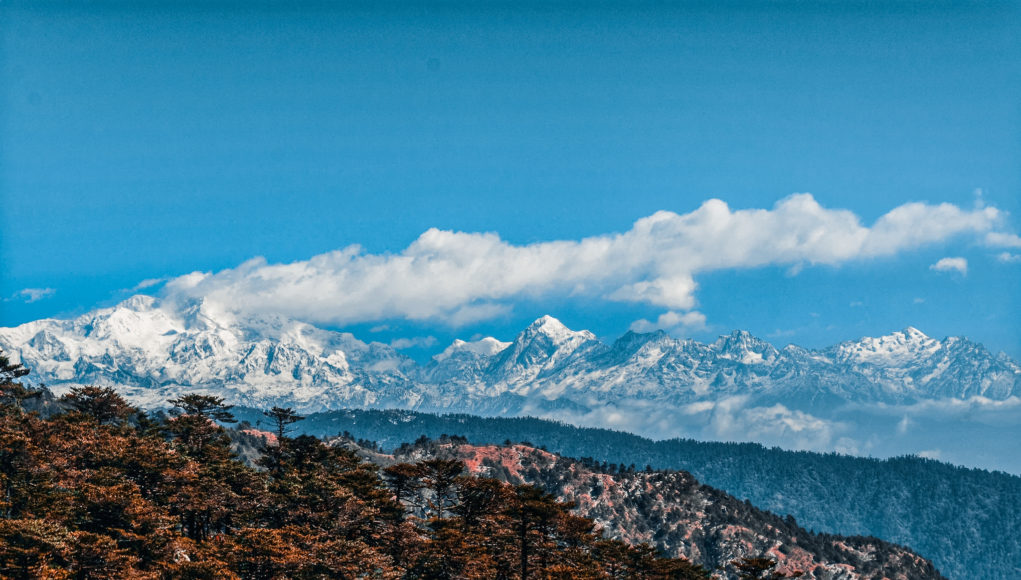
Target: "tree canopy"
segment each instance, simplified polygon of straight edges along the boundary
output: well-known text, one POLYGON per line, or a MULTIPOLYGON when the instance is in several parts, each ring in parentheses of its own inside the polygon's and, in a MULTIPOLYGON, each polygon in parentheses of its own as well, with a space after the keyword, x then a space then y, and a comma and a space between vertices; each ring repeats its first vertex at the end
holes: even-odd
MULTIPOLYGON (((236 459, 221 423, 233 421, 229 408, 217 396, 189 395, 170 401, 176 409, 172 416, 156 422, 129 405, 112 388, 76 387, 61 399, 70 412, 43 418, 34 413, 14 412, 12 400, 3 402, 12 412, 0 413, 0 578, 235 578, 252 579, 321 578, 707 578, 705 571, 685 561, 660 557, 648 546, 632 546, 603 538, 593 522, 571 514, 570 506, 532 486, 512 486, 494 480, 467 476, 461 461, 435 460, 389 466, 383 473, 352 451, 308 436, 289 438, 287 426, 302 418, 290 409, 275 408, 268 412, 277 431, 264 446, 270 470, 253 468, 236 459)), ((27 373, 3 358, 2 378, 9 383, 27 373)))

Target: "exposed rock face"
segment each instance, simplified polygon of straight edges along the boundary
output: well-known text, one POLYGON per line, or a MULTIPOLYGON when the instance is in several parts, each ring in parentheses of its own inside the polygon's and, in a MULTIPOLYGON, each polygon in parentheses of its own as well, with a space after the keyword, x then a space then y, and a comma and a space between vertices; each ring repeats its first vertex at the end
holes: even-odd
POLYGON ((699 484, 689 473, 674 471, 638 471, 621 467, 620 471, 573 460, 526 445, 493 446, 444 441, 404 448, 382 461, 417 461, 436 456, 464 461, 470 473, 511 483, 538 485, 561 499, 576 503, 576 514, 595 520, 606 535, 632 543, 647 542, 670 554, 717 571, 727 578, 737 578, 727 564, 742 558, 767 558, 777 561, 776 572, 804 572, 804 577, 825 580, 881 579, 904 580, 943 578, 930 563, 909 549, 874 538, 815 534, 799 527, 790 517, 782 518, 762 511, 719 490, 699 484))
POLYGON ((743 557, 768 557, 778 562, 777 572, 804 572, 804 577, 822 580, 880 579, 903 580, 942 578, 931 563, 907 549, 873 538, 813 534, 799 527, 791 517, 783 518, 756 508, 721 491, 700 484, 689 473, 681 471, 646 471, 629 468, 610 469, 588 462, 572 460, 527 445, 477 446, 448 440, 404 448, 383 461, 416 461, 431 457, 462 459, 471 473, 516 484, 527 483, 537 485, 563 500, 575 503, 577 514, 594 519, 608 536, 632 543, 648 542, 673 557, 683 557, 711 569, 717 569, 728 578, 736 577, 724 568, 730 562, 743 557))

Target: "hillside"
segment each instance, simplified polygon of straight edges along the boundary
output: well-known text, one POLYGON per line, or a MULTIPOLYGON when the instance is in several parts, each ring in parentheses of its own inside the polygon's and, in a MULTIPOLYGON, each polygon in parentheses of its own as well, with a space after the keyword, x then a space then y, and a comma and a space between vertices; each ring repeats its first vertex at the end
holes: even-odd
POLYGON ((696 482, 686 473, 609 474, 524 445, 504 448, 444 444, 407 446, 391 457, 347 444, 326 445, 314 436, 289 437, 289 426, 301 417, 275 407, 276 434, 244 428, 234 434, 257 452, 249 457, 257 468, 242 463, 230 453, 228 433, 213 420, 232 421, 230 410, 216 397, 188 396, 175 401, 172 417, 147 417, 106 387, 77 388, 58 401, 44 400, 51 413, 46 420, 21 408, 35 394, 14 383, 0 384, 0 481, 5 498, 0 526, 0 568, 8 578, 166 578, 272 580, 291 578, 518 579, 555 577, 703 580, 709 575, 698 563, 718 568, 718 578, 736 579, 741 566, 774 568, 779 577, 842 579, 940 580, 931 564, 910 552, 875 539, 817 537, 696 482), (665 556, 646 545, 660 544, 665 556))
POLYGON ((574 513, 598 522, 608 536, 631 543, 651 543, 671 557, 683 558, 720 572, 726 578, 736 577, 728 564, 741 558, 766 556, 777 561, 776 571, 782 573, 802 572, 807 579, 915 579, 942 578, 930 563, 908 550, 874 538, 846 537, 809 533, 789 517, 785 519, 756 508, 721 491, 702 485, 687 472, 629 468, 608 469, 590 461, 574 461, 528 445, 476 446, 452 438, 402 446, 393 454, 396 461, 420 461, 427 458, 455 459, 464 462, 470 472, 514 484, 533 484, 575 506, 574 513))
MULTIPOLYGON (((966 580, 977 578, 1021 578, 1021 478, 1013 475, 959 467, 919 457, 901 457, 886 460, 765 448, 760 445, 679 440, 655 441, 625 433, 601 429, 583 428, 532 418, 482 418, 465 415, 437 415, 404 411, 361 411, 353 410, 311 415, 298 426, 312 434, 331 437, 346 430, 356 437, 377 441, 388 450, 422 436, 461 435, 476 445, 526 441, 567 457, 587 457, 616 466, 635 464, 637 468, 676 469, 691 472, 698 480, 777 514, 790 514, 805 528, 845 535, 874 536, 909 547, 933 561, 948 578, 966 580)), ((242 410, 238 416, 258 420, 255 416, 242 410)))
POLYGON ((405 467, 413 473, 383 471, 349 451, 308 436, 278 437, 275 444, 263 446, 257 470, 231 456, 228 436, 212 419, 231 420, 219 399, 199 396, 178 400, 174 418, 153 421, 124 403, 111 389, 79 388, 59 401, 68 410, 46 419, 24 411, 19 403, 34 394, 4 381, 4 358, 0 360, 0 576, 13 580, 50 579, 108 579, 275 580, 340 578, 425 579, 631 578, 705 580, 706 572, 686 561, 659 556, 651 547, 602 538, 592 521, 569 513, 569 507, 535 487, 464 475, 462 462, 427 459, 405 467))

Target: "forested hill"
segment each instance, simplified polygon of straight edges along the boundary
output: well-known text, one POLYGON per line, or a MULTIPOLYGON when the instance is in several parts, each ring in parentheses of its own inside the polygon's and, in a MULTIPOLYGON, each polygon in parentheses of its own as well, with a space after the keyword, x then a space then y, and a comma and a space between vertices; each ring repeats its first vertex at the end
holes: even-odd
POLYGON ((510 448, 516 459, 493 465, 479 456, 491 450, 462 446, 448 456, 410 446, 380 465, 362 459, 376 454, 306 435, 291 436, 293 424, 303 419, 290 409, 276 407, 263 413, 274 426, 272 433, 242 428, 231 433, 259 443, 253 467, 231 454, 231 437, 219 423, 234 423, 230 409, 216 396, 191 394, 171 401, 175 409, 167 416, 150 416, 127 404, 114 390, 102 387, 78 387, 56 400, 15 383, 0 383, 0 578, 92 578, 285 580, 338 578, 451 579, 614 578, 708 580, 710 571, 686 558, 660 554, 642 539, 684 542, 698 551, 672 551, 712 565, 720 579, 794 577, 856 579, 941 580, 931 563, 909 551, 875 539, 818 537, 719 492, 704 488, 683 472, 599 476, 591 466, 559 459, 543 466, 552 455, 524 445, 510 448), (587 510, 603 524, 573 512, 561 499, 597 498, 587 510), (665 529, 668 518, 673 526, 662 538, 647 538, 650 526, 665 529), (24 410, 28 401, 43 402, 48 416, 24 410), (599 482, 600 494, 584 488, 580 479, 599 482), (492 465, 511 468, 497 475, 479 468, 492 465), (555 480, 573 484, 549 489, 538 486, 555 480), (660 508, 644 512, 633 510, 636 502, 660 508), (604 537, 601 527, 611 527, 614 537, 604 537), (654 518, 639 522, 638 513, 654 518), (521 475, 540 474, 532 481, 521 475))
MULTIPOLYGON (((241 462, 230 453, 230 439, 218 422, 231 422, 230 412, 216 396, 190 395, 174 401, 177 412, 169 418, 153 420, 130 406, 109 388, 87 387, 74 390, 55 404, 66 410, 46 417, 23 410, 26 400, 39 396, 15 383, 3 383, 5 359, 0 357, 0 579, 194 579, 198 580, 429 579, 628 578, 706 580, 709 572, 684 560, 659 556, 651 547, 603 538, 593 521, 571 514, 568 506, 535 486, 510 484, 465 474, 464 464, 455 460, 426 460, 381 471, 349 450, 309 436, 287 437, 287 425, 298 418, 288 409, 272 408, 279 436, 263 447, 258 470, 241 462)), ((774 561, 755 558, 732 563, 737 567, 772 569, 774 561)))
POLYGON ((632 466, 607 469, 591 460, 573 460, 527 445, 473 445, 456 436, 400 446, 393 457, 403 462, 441 459, 462 461, 472 473, 515 484, 530 484, 575 505, 574 513, 600 522, 607 536, 633 543, 649 543, 670 556, 689 560, 710 569, 719 570, 721 578, 731 578, 729 563, 758 553, 776 561, 775 572, 819 580, 850 579, 942 579, 931 563, 905 548, 874 538, 812 534, 797 525, 793 518, 782 518, 699 482, 685 471, 636 469, 632 466))
MULTIPOLYGON (((763 448, 759 445, 681 440, 655 441, 611 430, 582 428, 531 418, 482 418, 465 415, 436 415, 404 411, 349 411, 314 414, 298 425, 307 433, 329 437, 348 430, 354 437, 377 441, 387 449, 424 435, 435 438, 443 434, 460 435, 477 444, 527 441, 568 457, 590 457, 613 468, 634 464, 638 468, 679 469, 691 472, 698 480, 777 514, 790 514, 805 528, 845 535, 869 535, 907 546, 934 562, 941 572, 951 579, 998 578, 1021 578, 1021 478, 1003 473, 964 468, 917 457, 878 459, 763 448)), ((241 411, 238 416, 258 420, 254 413, 241 411)))

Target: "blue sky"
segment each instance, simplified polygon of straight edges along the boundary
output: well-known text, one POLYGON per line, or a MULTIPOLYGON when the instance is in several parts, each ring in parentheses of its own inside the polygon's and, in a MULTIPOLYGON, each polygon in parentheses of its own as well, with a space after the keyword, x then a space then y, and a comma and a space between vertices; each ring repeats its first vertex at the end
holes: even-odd
MULTIPOLYGON (((1016 3, 788 3, 543 5, 313 4, 5 3, 1 5, 0 213, 0 326, 79 313, 126 298, 142 281, 225 271, 196 286, 191 278, 145 288, 147 292, 210 295, 355 331, 361 338, 435 337, 434 350, 453 338, 489 334, 505 339, 545 312, 610 340, 633 328, 663 326, 673 333, 705 340, 740 327, 779 344, 819 346, 914 325, 933 336, 966 335, 1021 359, 1021 250, 1012 236, 1021 228, 1021 11, 1016 3), (898 206, 926 204, 893 242, 842 253, 839 235, 794 251, 757 237, 729 262, 689 239, 717 223, 769 232, 832 230, 809 222, 847 209, 866 230, 898 206), (466 233, 429 250, 438 262, 409 277, 390 269, 429 228, 466 233), (325 289, 313 297, 251 283, 289 262, 325 289), (588 248, 629 232, 629 240, 568 279, 559 277, 585 256, 544 243, 560 240, 588 248), (684 229, 710 198, 725 201, 729 217, 760 208, 767 218, 702 220, 703 229, 684 229), (523 265, 533 251, 564 264, 537 281, 500 274, 523 265), (663 210, 672 234, 644 239, 634 224, 663 210), (397 286, 432 290, 379 296, 364 280, 378 273, 397 286), (822 209, 781 214, 779 205, 800 192, 822 209), (491 249, 465 267, 458 244, 491 249), (453 298, 447 284, 478 283, 477 291, 453 298), (940 228, 920 244, 908 234, 938 222, 940 228), (351 259, 312 259, 359 244, 351 259), (494 269, 488 278, 472 277, 481 263, 494 269), (944 202, 960 211, 957 217, 935 211, 944 202)), ((749 233, 725 230, 722 241, 749 233)))

